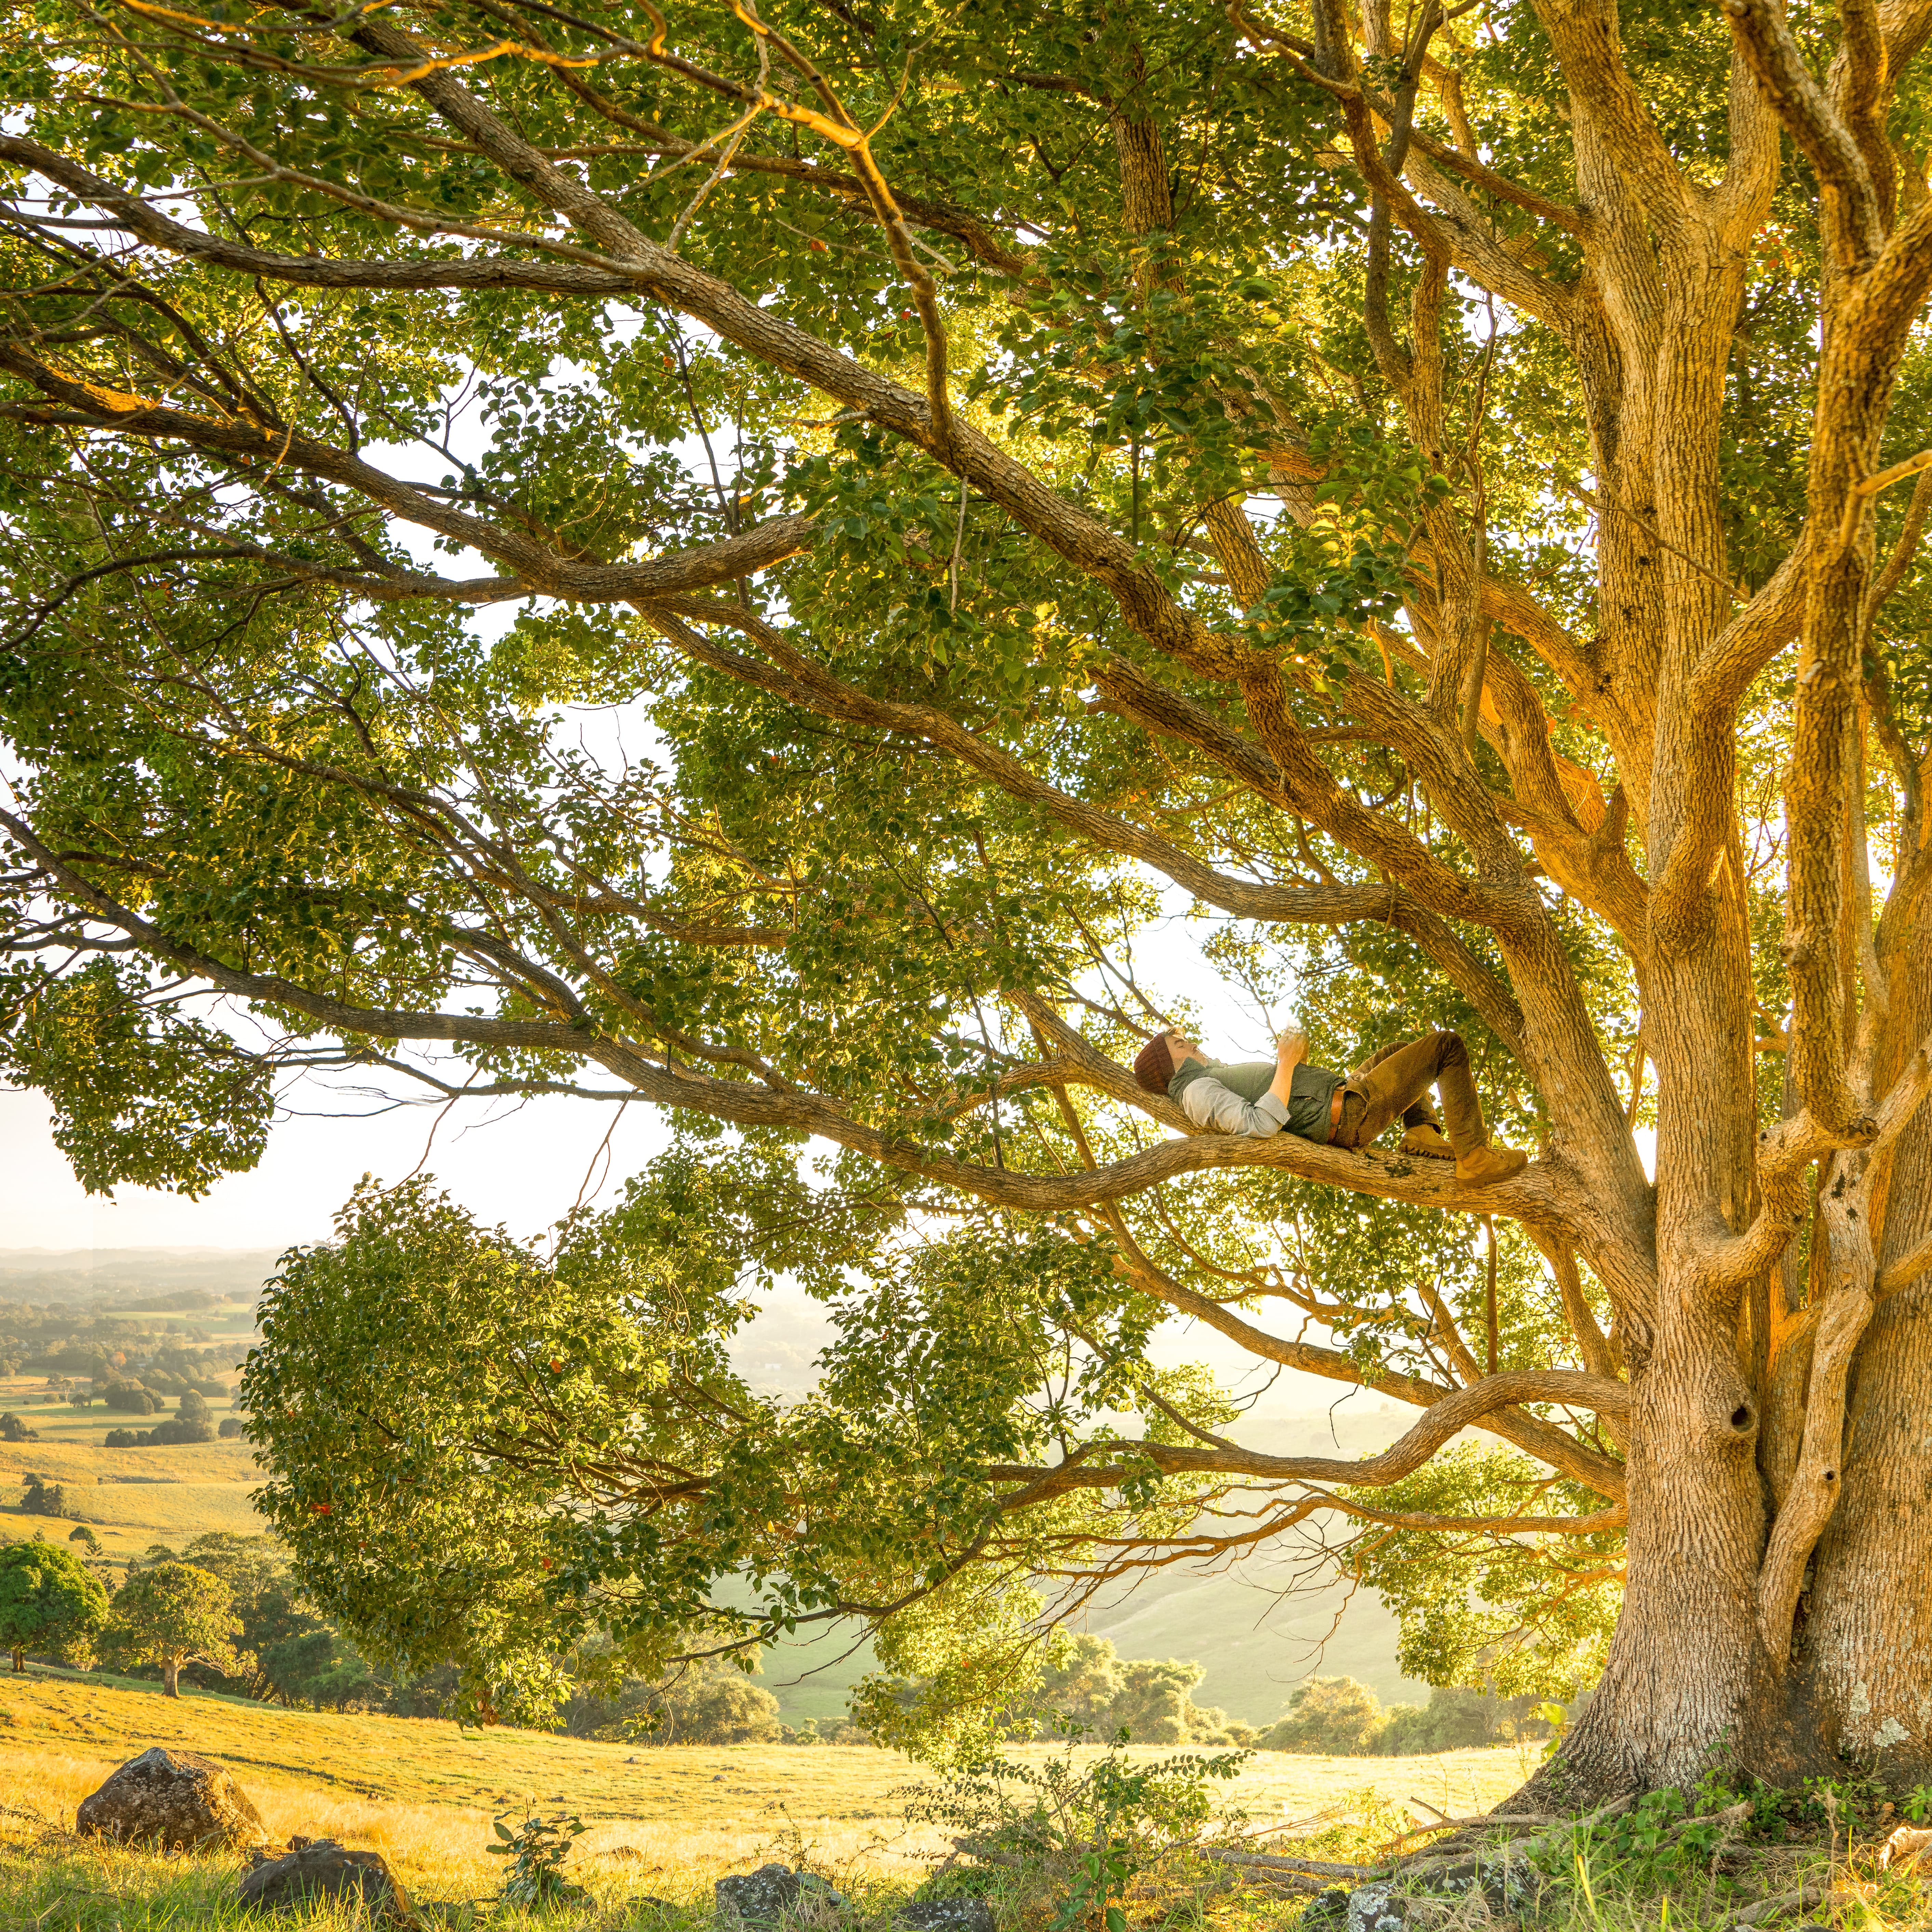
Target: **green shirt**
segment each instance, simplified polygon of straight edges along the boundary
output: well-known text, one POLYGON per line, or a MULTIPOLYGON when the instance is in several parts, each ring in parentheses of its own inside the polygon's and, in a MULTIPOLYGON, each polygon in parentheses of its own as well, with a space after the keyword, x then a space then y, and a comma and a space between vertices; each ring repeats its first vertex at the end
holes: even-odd
MULTIPOLYGON (((1304 1063, 1294 1069, 1284 1125, 1287 1131, 1324 1144, 1331 1139, 1333 1096, 1345 1083, 1346 1076, 1304 1063)), ((1226 1063, 1190 1060, 1173 1076, 1168 1089, 1168 1096, 1179 1103, 1185 1088, 1202 1078, 1213 1079, 1238 1100, 1251 1106, 1264 1100, 1276 1077, 1278 1066, 1274 1062, 1226 1063)))

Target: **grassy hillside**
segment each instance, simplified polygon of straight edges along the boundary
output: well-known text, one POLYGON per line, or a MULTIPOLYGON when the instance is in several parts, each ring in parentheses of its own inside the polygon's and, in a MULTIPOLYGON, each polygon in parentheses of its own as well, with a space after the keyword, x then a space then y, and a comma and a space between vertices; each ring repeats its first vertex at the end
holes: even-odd
MULTIPOLYGON (((0 1678, 0 1820, 71 1826, 74 1807, 120 1762, 154 1744, 190 1749, 224 1762, 250 1794, 273 1834, 328 1834, 383 1851, 412 1888, 428 1900, 481 1898, 501 1880, 485 1850, 494 1813, 526 1804, 580 1814, 592 1828, 580 1844, 587 1872, 606 1888, 694 1900, 723 1873, 806 1852, 823 1868, 874 1880, 916 1876, 930 1844, 902 1822, 904 1790, 929 1775, 896 1754, 866 1748, 687 1748, 641 1750, 512 1731, 465 1731, 440 1721, 293 1712, 201 1694, 167 1701, 154 1688, 104 1676, 36 1672, 0 1678)), ((1492 1804, 1517 1786, 1534 1762, 1510 1749, 1403 1760, 1255 1756, 1232 1791, 1232 1801, 1257 1820, 1300 1819, 1338 1806, 1359 1809, 1414 1796, 1460 1813, 1492 1804)), ((0 1918, 8 1910, 4 1856, 0 1853, 0 1918)))

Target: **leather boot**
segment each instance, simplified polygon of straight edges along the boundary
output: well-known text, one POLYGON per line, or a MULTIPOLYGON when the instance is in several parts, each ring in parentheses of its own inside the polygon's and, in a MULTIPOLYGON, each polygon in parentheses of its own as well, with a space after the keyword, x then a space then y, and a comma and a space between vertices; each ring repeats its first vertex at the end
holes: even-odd
POLYGON ((1494 1184, 1506 1180, 1526 1168, 1530 1156, 1522 1150, 1480 1145, 1457 1157, 1455 1173, 1459 1181, 1478 1184, 1494 1184))

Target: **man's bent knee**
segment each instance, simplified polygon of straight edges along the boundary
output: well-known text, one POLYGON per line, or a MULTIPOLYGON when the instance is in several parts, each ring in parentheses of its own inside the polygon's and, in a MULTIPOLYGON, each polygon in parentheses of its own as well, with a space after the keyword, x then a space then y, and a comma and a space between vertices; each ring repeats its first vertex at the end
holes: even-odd
POLYGON ((1438 1068, 1469 1065, 1469 1058, 1466 1042, 1459 1032, 1440 1030, 1436 1036, 1437 1045, 1437 1064, 1438 1068))

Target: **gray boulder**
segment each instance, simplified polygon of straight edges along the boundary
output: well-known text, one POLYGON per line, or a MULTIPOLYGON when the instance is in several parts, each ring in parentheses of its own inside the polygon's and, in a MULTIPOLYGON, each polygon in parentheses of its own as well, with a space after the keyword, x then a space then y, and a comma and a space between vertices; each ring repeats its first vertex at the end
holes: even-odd
POLYGON ((1347 1895, 1347 1932, 1401 1932, 1412 1923, 1431 1924, 1440 1919, 1442 1907, 1466 1902, 1475 1895, 1481 1895, 1492 1917, 1516 1916, 1534 1906, 1546 1881, 1523 1861, 1495 1854, 1412 1868, 1395 1880, 1360 1886, 1347 1895))
POLYGON ((970 1895, 958 1895, 913 1901, 894 1914, 894 1924, 908 1932, 994 1932, 994 1917, 990 1904, 984 1898, 970 1895))
POLYGON ((224 1766, 196 1755, 157 1747, 123 1764, 78 1807, 76 1826, 80 1833, 176 1852, 244 1846, 263 1841, 268 1835, 263 1822, 245 1793, 224 1766))
POLYGON ((1347 1910, 1348 1932, 1400 1932, 1406 1922, 1406 1900, 1395 1897, 1393 1886, 1384 1882, 1360 1886, 1348 1894, 1347 1910))
POLYGON ((848 1909, 847 1898, 816 1874, 794 1870, 781 1863, 770 1863, 752 1874, 728 1876, 717 1881, 714 1888, 715 1914, 724 1924, 767 1925, 775 1924, 786 1915, 814 1910, 820 1912, 836 1912, 848 1909))
POLYGON ((1299 1924, 1302 1932, 1316 1932, 1316 1928, 1334 1928, 1336 1932, 1348 1924, 1351 1894, 1345 1887, 1331 1886, 1318 1893, 1304 1908, 1299 1924))
POLYGON ((237 1894, 238 1904, 252 1910, 275 1911, 296 1909, 324 1899, 357 1902, 370 1919, 408 1920, 412 1910, 406 1891, 377 1852, 348 1850, 335 1840, 297 1840, 286 1854, 257 1862, 242 1877, 237 1894))

